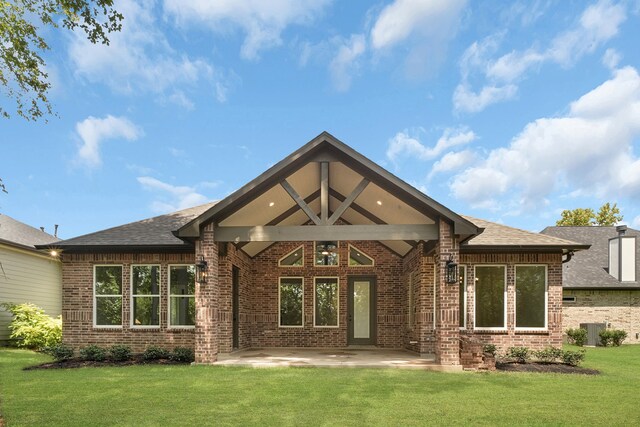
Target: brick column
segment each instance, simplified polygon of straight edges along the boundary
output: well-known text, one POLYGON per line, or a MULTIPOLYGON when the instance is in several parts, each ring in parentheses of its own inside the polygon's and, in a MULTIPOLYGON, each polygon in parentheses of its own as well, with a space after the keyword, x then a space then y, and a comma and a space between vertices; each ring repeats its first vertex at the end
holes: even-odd
POLYGON ((218 333, 217 329, 218 309, 219 278, 218 271, 218 248, 214 238, 213 224, 208 224, 203 230, 200 238, 196 243, 196 263, 202 254, 208 265, 207 277, 206 282, 196 283, 195 302, 196 306, 195 345, 195 359, 196 363, 206 364, 216 362, 218 353, 218 333))
POLYGON ((453 233, 453 226, 441 219, 439 223, 439 242, 437 246, 435 255, 436 273, 436 328, 435 335, 436 341, 435 346, 436 362, 445 365, 460 365, 459 353, 460 349, 459 345, 459 285, 447 283, 446 278, 446 261, 450 258, 459 264, 459 244, 453 233))

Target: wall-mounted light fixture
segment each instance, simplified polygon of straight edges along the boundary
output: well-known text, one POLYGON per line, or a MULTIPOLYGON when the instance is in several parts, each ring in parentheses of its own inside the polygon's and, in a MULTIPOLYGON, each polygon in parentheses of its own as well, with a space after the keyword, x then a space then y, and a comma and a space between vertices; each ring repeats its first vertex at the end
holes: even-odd
POLYGON ((196 268, 197 278, 196 280, 200 283, 206 283, 207 275, 207 270, 208 264, 203 255, 200 255, 199 260, 195 263, 196 268))
POLYGON ((458 283, 459 279, 458 274, 458 264, 452 259, 451 254, 446 262, 446 279, 447 283, 451 284, 458 283))

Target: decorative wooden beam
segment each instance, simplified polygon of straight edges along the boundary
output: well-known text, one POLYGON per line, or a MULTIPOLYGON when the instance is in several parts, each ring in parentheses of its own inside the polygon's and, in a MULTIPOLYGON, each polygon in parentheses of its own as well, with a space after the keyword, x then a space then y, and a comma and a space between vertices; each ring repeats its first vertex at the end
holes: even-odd
POLYGON ((352 204, 355 200, 362 192, 366 188, 370 181, 364 177, 360 182, 354 189, 349 196, 347 196, 329 219, 328 221, 328 225, 333 225, 342 215, 352 204))
POLYGON ((296 226, 240 226, 216 227, 214 231, 215 241, 240 242, 244 241, 259 242, 328 240, 434 240, 438 239, 438 227, 434 224, 410 224, 390 225, 376 224, 372 225, 318 225, 296 226))
POLYGON ((329 215, 328 216, 329 206, 329 162, 320 162, 320 175, 321 207, 321 213, 320 217, 322 225, 328 225, 329 215))
POLYGON ((316 225, 320 225, 321 221, 315 213, 304 200, 286 180, 279 182, 285 190, 300 207, 305 213, 316 225))

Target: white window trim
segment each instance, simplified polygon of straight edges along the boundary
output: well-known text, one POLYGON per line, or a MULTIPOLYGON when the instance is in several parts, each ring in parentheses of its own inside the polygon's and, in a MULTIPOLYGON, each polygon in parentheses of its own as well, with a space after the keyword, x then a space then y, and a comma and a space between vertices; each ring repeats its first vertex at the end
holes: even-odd
POLYGON ((124 297, 123 293, 124 277, 124 266, 121 264, 93 264, 93 281, 92 285, 93 301, 93 328, 100 329, 123 329, 122 322, 124 319, 124 297), (95 289, 96 283, 96 267, 120 267, 122 276, 121 279, 121 294, 117 295, 102 295, 98 296, 95 289), (121 302, 122 311, 121 316, 121 325, 97 325, 97 298, 102 297, 120 297, 122 301, 121 302))
POLYGON ((467 265, 459 265, 458 268, 465 270, 464 279, 463 283, 459 284, 460 289, 463 293, 463 309, 462 313, 458 313, 463 317, 463 326, 458 328, 461 330, 467 330, 467 310, 468 304, 467 299, 468 295, 467 294, 468 272, 467 265))
POLYGON ((508 265, 504 264, 479 264, 474 266, 474 291, 474 308, 473 315, 474 331, 507 331, 507 323, 508 319, 507 312, 508 301, 507 296, 507 287, 508 289, 507 281, 508 265), (477 267, 504 267, 504 285, 503 294, 504 308, 503 321, 504 326, 500 327, 478 327, 476 324, 476 311, 477 299, 476 295, 477 267))
POLYGON ((514 323, 516 331, 548 331, 548 266, 545 264, 516 264, 514 267, 514 323), (545 289, 544 296, 545 300, 544 313, 544 327, 517 327, 517 268, 519 267, 544 267, 545 271, 545 289))
POLYGON ((349 244, 348 247, 347 266, 353 268, 370 268, 375 266, 375 259, 364 251, 363 251, 355 246, 356 245, 349 244), (350 258, 350 253, 352 248, 366 257, 372 261, 372 264, 368 265, 351 265, 350 262, 351 256, 350 258))
MULTIPOLYGON (((333 265, 322 265, 316 264, 316 244, 322 241, 314 241, 313 244, 313 266, 317 268, 335 268, 340 267, 340 255, 339 251, 340 245, 340 241, 336 241, 336 242, 337 264, 333 265)), ((330 277, 328 276, 321 276, 324 277, 330 277)))
POLYGON ((318 276, 314 277, 313 290, 313 324, 314 328, 324 328, 335 329, 340 327, 340 280, 338 276, 318 276), (336 279, 337 293, 337 325, 316 325, 316 287, 318 279, 336 279))
MULTIPOLYGON (((171 325, 171 298, 173 294, 171 294, 171 285, 170 281, 171 275, 171 267, 185 267, 194 266, 194 264, 169 264, 167 267, 167 329, 195 329, 195 325, 171 325)), ((193 296, 195 302, 195 294, 193 295, 175 295, 178 297, 189 297, 193 296)))
POLYGON ((304 244, 303 244, 291 251, 286 254, 278 260, 278 267, 285 268, 300 268, 304 267, 304 244), (281 262, 286 258, 297 251, 299 250, 303 251, 302 252, 302 264, 298 265, 282 265, 281 262))
POLYGON ((294 328, 298 328, 296 329, 304 328, 304 277, 298 276, 283 276, 279 277, 278 288, 278 322, 279 328, 287 328, 285 329, 294 328), (301 281, 302 289, 302 304, 301 325, 281 325, 281 287, 283 279, 298 279, 301 281))
POLYGON ((157 325, 136 325, 134 322, 134 298, 139 297, 145 297, 149 298, 154 297, 158 298, 159 305, 161 305, 161 299, 162 277, 161 265, 157 264, 131 264, 130 269, 130 328, 135 329, 159 329, 161 325, 161 310, 159 306, 158 313, 159 316, 157 325), (133 271, 134 267, 158 267, 158 280, 159 282, 158 287, 159 293, 157 294, 134 295, 133 288, 133 271))

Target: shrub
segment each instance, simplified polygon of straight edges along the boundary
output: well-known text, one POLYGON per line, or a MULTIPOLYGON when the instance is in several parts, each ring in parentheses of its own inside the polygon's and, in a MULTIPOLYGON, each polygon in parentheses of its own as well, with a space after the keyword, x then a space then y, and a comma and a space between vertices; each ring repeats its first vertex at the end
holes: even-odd
POLYGON ((495 357, 497 352, 497 348, 496 345, 492 344, 485 344, 483 347, 483 351, 484 353, 488 353, 494 356, 495 357))
POLYGON ((607 347, 611 344, 612 340, 612 337, 611 330, 606 329, 599 332, 599 334, 600 342, 602 346, 607 347))
POLYGON ((107 357, 107 351, 103 348, 96 345, 89 345, 85 347, 80 349, 80 355, 82 359, 89 361, 104 361, 107 357))
POLYGON ((566 364, 573 366, 577 366, 584 360, 585 356, 585 350, 579 350, 575 351, 567 350, 562 352, 562 361, 566 364))
POLYGON ((194 352, 191 348, 183 347, 176 347, 170 356, 171 360, 178 362, 185 363, 192 363, 195 359, 194 352))
POLYGON ((151 360, 165 359, 169 358, 170 352, 164 348, 153 346, 149 346, 151 347, 147 347, 143 353, 143 359, 148 361, 151 360))
POLYGON ((46 347, 43 351, 48 354, 52 356, 56 361, 65 361, 73 358, 74 352, 73 348, 69 346, 62 344, 58 344, 48 347, 46 347))
POLYGON ((11 331, 10 338, 17 340, 17 346, 39 350, 57 345, 62 342, 62 323, 61 316, 54 318, 45 314, 43 309, 31 303, 18 304, 8 303, 2 303, 0 306, 12 313, 13 319, 8 327, 11 331))
POLYGON ((131 347, 124 345, 112 345, 109 350, 109 356, 111 360, 116 361, 125 361, 130 359, 132 355, 131 347))
POLYGON ((627 336, 627 332, 623 330, 609 329, 604 330, 600 331, 599 335, 602 346, 606 347, 610 345, 616 346, 620 346, 624 340, 627 336))
POLYGON ((506 356, 509 358, 515 359, 516 362, 521 363, 526 363, 530 356, 530 350, 526 347, 508 347, 506 356))
POLYGON ((563 350, 561 349, 550 346, 541 350, 534 352, 534 357, 540 361, 550 363, 562 360, 563 356, 563 350))
POLYGON ((587 341, 587 330, 582 328, 578 328, 574 329, 567 329, 566 332, 570 342, 576 345, 581 347, 585 345, 587 341))

